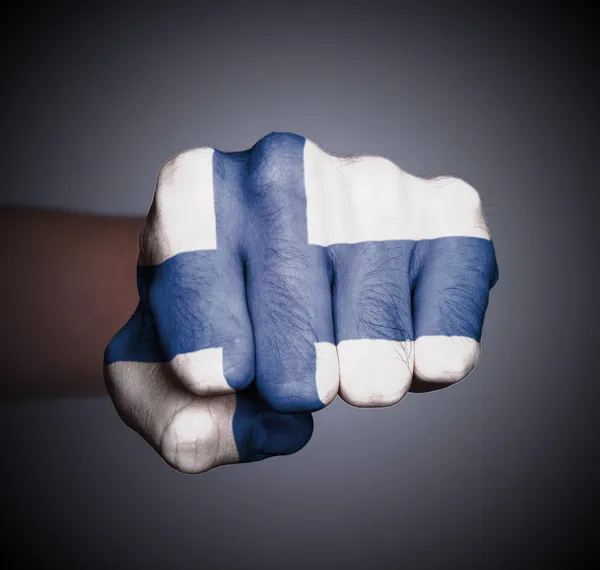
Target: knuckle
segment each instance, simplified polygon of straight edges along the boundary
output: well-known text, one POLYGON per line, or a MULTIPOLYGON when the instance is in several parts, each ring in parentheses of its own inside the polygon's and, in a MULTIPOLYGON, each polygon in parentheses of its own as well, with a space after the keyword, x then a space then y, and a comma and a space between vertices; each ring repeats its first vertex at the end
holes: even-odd
POLYGON ((164 430, 161 443, 161 454, 167 463, 177 470, 183 473, 199 473, 209 470, 216 465, 217 453, 219 446, 219 435, 218 426, 207 405, 198 404, 186 406, 177 412, 164 430))
POLYGON ((455 206, 456 208, 469 211, 473 210, 475 211, 480 209, 482 204, 479 192, 471 185, 462 179, 455 177, 450 177, 441 182, 445 187, 445 198, 455 206))
POLYGON ((439 177, 431 180, 430 193, 428 200, 431 208, 428 213, 428 218, 431 230, 434 234, 449 235, 465 235, 489 238, 489 232, 484 215, 481 197, 475 188, 460 178, 450 176, 446 177, 439 177))
POLYGON ((192 165, 204 148, 193 148, 191 149, 187 149, 174 155, 163 164, 159 171, 159 178, 167 178, 176 174, 179 169, 192 165))
POLYGON ((250 190, 258 195, 276 195, 287 190, 293 193, 294 187, 290 183, 297 180, 302 171, 301 167, 302 159, 299 153, 301 137, 290 133, 283 133, 273 132, 261 138, 252 148, 252 162, 251 173, 252 183, 250 190))
POLYGON ((254 148, 258 148, 270 155, 280 155, 293 148, 303 138, 298 135, 287 132, 271 132, 261 138, 255 143, 254 148))
POLYGON ((433 337, 432 339, 421 338, 417 340, 415 364, 415 374, 419 379, 432 382, 455 383, 465 378, 475 367, 478 361, 480 353, 479 343, 470 339, 458 337, 450 337, 437 339, 433 337))
POLYGON ((216 228, 213 180, 213 161, 214 149, 210 147, 199 147, 182 152, 167 161, 161 168, 158 175, 153 200, 147 219, 144 239, 148 242, 147 248, 152 252, 152 261, 156 264, 181 251, 209 250, 216 249, 216 228))
POLYGON ((154 198, 155 207, 161 210, 169 205, 178 196, 173 187, 189 184, 191 177, 197 178, 198 174, 205 166, 206 159, 211 156, 213 151, 212 147, 199 147, 183 151, 175 155, 165 162, 159 170, 154 198))
POLYGON ((392 405, 400 401, 407 392, 411 379, 413 369, 412 356, 412 343, 408 343, 381 339, 343 341, 337 346, 340 359, 340 395, 347 403, 359 407, 375 407, 392 405))

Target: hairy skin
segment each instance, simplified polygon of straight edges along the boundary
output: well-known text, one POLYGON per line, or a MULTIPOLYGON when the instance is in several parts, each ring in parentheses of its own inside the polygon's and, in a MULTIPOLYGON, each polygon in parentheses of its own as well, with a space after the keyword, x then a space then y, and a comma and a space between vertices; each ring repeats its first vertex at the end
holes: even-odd
POLYGON ((409 390, 417 392, 438 389, 467 377, 479 359, 481 331, 490 291, 499 276, 494 252, 478 193, 463 180, 448 177, 426 180, 410 175, 383 157, 335 157, 304 138, 290 133, 270 133, 247 151, 227 153, 206 147, 186 151, 167 162, 159 173, 155 195, 141 238, 137 272, 140 301, 135 313, 106 347, 104 368, 107 387, 123 419, 153 445, 168 463, 184 472, 200 472, 225 463, 251 461, 293 452, 305 445, 313 430, 310 413, 328 406, 338 394, 348 403, 362 408, 396 405, 409 390), (267 409, 270 418, 261 438, 254 437, 267 409), (208 453, 216 445, 222 452, 208 453))
POLYGON ((0 226, 7 278, 0 281, 3 302, 2 345, 5 368, 0 390, 3 399, 66 396, 96 396, 109 392, 123 421, 148 441, 171 467, 187 473, 198 473, 224 464, 257 460, 297 452, 311 437, 313 425, 310 412, 328 405, 338 393, 348 403, 363 407, 395 405, 408 390, 419 392, 444 387, 464 378, 476 364, 489 291, 499 275, 477 192, 458 179, 417 180, 380 157, 334 157, 292 134, 274 133, 260 140, 250 151, 231 153, 196 148, 167 162, 160 171, 155 198, 146 219, 13 207, 0 208, 0 226), (214 195, 204 195, 203 176, 213 184, 214 195), (105 347, 104 382, 98 356, 105 347))

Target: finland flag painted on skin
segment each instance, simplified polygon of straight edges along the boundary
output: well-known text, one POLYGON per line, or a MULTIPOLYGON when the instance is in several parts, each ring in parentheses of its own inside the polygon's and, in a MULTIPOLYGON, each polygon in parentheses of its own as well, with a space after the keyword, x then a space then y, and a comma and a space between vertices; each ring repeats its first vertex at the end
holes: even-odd
POLYGON ((313 431, 310 413, 329 404, 337 395, 356 406, 386 406, 398 402, 407 392, 414 377, 423 382, 456 382, 476 365, 489 291, 499 277, 493 247, 477 191, 460 179, 445 177, 427 180, 406 173, 386 158, 374 156, 340 157, 330 155, 309 140, 291 133, 270 133, 244 152, 225 152, 201 147, 178 155, 163 166, 140 244, 137 276, 140 301, 135 313, 105 350, 106 382, 123 418, 156 447, 169 463, 184 471, 201 471, 219 464, 260 459, 272 455, 291 453, 304 446, 313 431))

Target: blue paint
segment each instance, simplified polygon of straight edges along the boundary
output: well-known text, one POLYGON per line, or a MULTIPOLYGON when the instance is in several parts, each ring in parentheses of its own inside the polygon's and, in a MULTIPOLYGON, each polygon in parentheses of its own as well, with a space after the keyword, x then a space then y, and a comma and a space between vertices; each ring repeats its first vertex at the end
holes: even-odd
POLYGON ((445 237, 428 240, 394 240, 329 246, 330 254, 334 261, 333 308, 336 326, 336 342, 351 339, 382 339, 403 341, 429 335, 462 336, 480 340, 490 290, 499 277, 492 241, 471 237, 445 237))
POLYGON ((308 412, 322 408, 315 385, 315 341, 339 342, 346 339, 379 338, 410 341, 424 335, 460 335, 480 340, 490 290, 499 278, 493 245, 489 240, 467 237, 447 237, 429 240, 395 240, 326 246, 308 245, 303 162, 304 137, 288 133, 270 133, 245 152, 213 152, 214 193, 217 228, 217 250, 179 253, 158 266, 138 268, 139 312, 113 340, 106 351, 106 364, 118 360, 163 361, 181 353, 222 345, 226 379, 235 390, 245 389, 255 378, 257 391, 271 408, 280 412, 308 412), (128 341, 130 335, 147 335, 143 348, 128 341))
POLYGON ((237 393, 236 411, 233 420, 233 432, 241 462, 252 462, 278 455, 288 455, 296 452, 306 445, 312 436, 314 424, 311 413, 298 413, 282 414, 271 410, 258 393, 255 382, 249 388, 237 393))
POLYGON ((241 246, 246 267, 248 307, 253 324, 256 360, 256 381, 259 391, 272 408, 282 412, 319 410, 324 405, 318 397, 315 380, 316 359, 315 342, 335 342, 330 283, 332 272, 326 248, 308 246, 303 161, 304 137, 288 134, 281 135, 273 134, 258 141, 250 151, 250 158, 242 195, 247 210, 253 213, 248 218, 241 246))
MULTIPOLYGON (((234 438, 241 462, 252 462, 275 456, 295 453, 307 444, 313 434, 313 419, 311 413, 282 414, 272 411, 260 396, 254 383, 247 388, 236 393, 236 408, 232 422, 234 438)), ((104 360, 107 364, 121 360, 148 362, 157 362, 167 360, 154 326, 148 307, 146 282, 138 277, 141 294, 141 300, 133 315, 126 324, 117 334, 105 350, 104 360)), ((142 275, 150 268, 143 268, 142 275)))

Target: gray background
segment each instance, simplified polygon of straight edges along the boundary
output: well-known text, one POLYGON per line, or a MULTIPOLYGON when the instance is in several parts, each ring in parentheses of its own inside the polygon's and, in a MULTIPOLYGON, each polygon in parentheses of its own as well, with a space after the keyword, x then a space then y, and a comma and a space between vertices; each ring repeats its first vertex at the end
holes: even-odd
POLYGON ((14 2, 3 7, 2 202, 102 213, 146 215, 158 169, 167 158, 186 148, 208 144, 223 150, 243 150, 274 129, 305 135, 332 152, 382 154, 416 175, 454 174, 467 180, 482 192, 499 260, 500 280, 491 295, 481 363, 466 381, 437 393, 408 395, 398 406, 379 410, 354 409, 339 401, 316 415, 313 440, 298 454, 250 465, 222 467, 201 476, 185 476, 169 468, 140 438, 121 423, 108 398, 1 404, 3 548, 23 561, 38 562, 38 567, 122 568, 576 568, 598 530, 592 474, 599 467, 591 416, 595 376, 591 351, 597 347, 597 300, 593 300, 597 177, 591 175, 598 149, 592 149, 598 94, 592 50, 593 17, 571 1, 565 9, 504 4, 477 11, 457 3, 377 3, 244 2, 166 4, 142 10, 122 3, 57 4, 18 13, 14 2))

